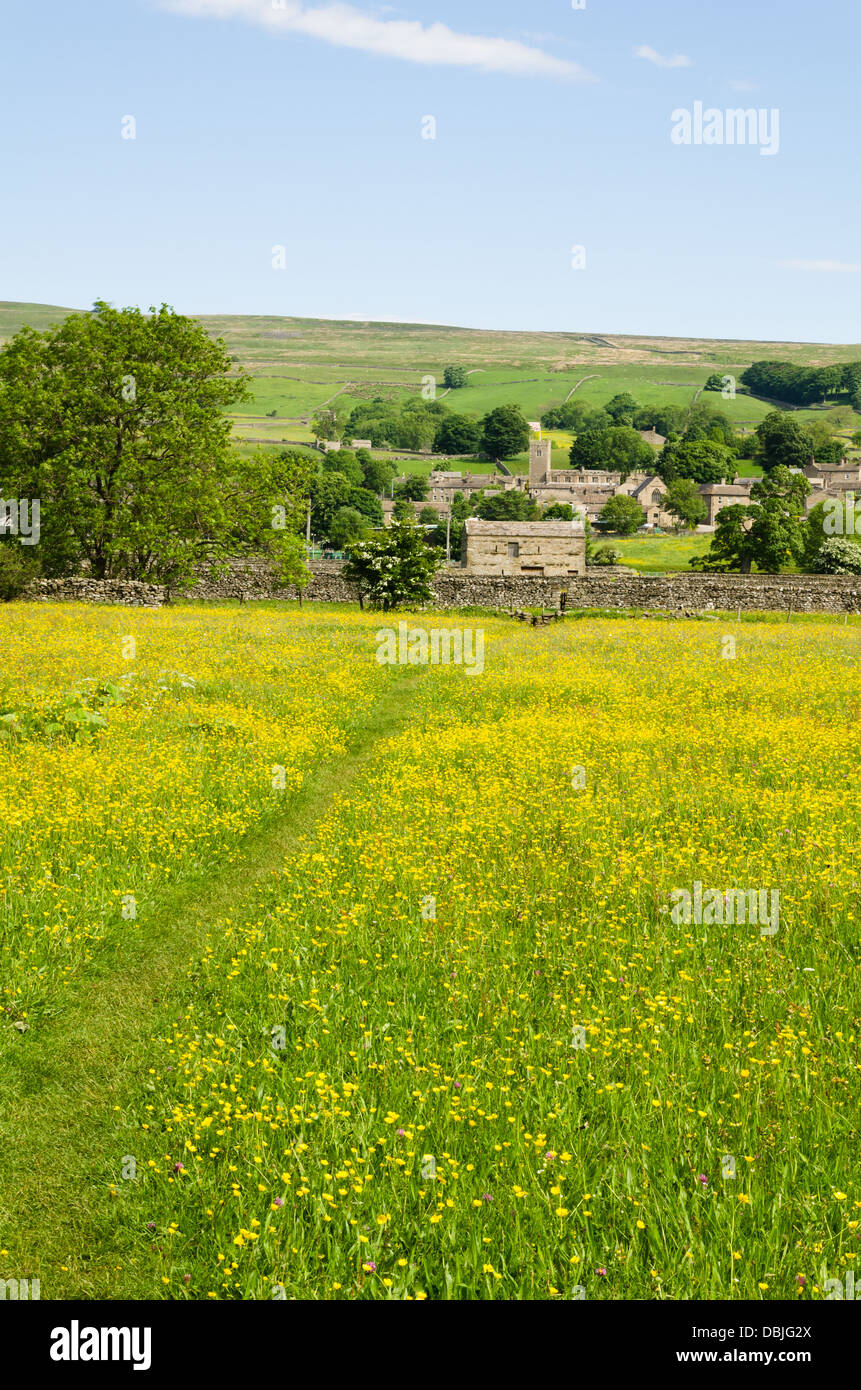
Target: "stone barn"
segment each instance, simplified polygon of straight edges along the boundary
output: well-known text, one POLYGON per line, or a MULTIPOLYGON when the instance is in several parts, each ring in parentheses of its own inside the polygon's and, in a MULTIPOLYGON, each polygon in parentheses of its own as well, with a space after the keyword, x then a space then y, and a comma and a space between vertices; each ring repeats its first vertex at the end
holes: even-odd
POLYGON ((470 518, 464 524, 461 557, 462 570, 475 576, 527 576, 535 578, 586 575, 586 543, 582 521, 492 521, 470 518))

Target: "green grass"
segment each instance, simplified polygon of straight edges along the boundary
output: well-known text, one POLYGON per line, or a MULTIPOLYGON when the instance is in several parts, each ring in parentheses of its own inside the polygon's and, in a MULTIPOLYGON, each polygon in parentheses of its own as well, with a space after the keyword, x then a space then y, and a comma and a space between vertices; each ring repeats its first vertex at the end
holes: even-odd
MULTIPOLYGON (((211 795, 206 776, 188 796, 192 748, 213 779, 233 760, 233 795, 244 816, 240 835, 222 795, 192 872, 150 881, 135 930, 107 926, 68 974, 60 936, 37 989, 53 1003, 0 1030, 0 1277, 40 1277, 43 1297, 207 1299, 448 1300, 602 1299, 780 1299, 822 1296, 822 1282, 852 1266, 861 1196, 857 1167, 858 884, 850 855, 859 816, 845 732, 858 718, 859 627, 822 618, 666 623, 589 616, 539 629, 483 617, 486 666, 475 680, 456 667, 381 667, 373 660, 381 617, 334 605, 181 606, 138 615, 37 605, 7 615, 18 690, 51 691, 77 669, 105 669, 120 617, 139 631, 139 686, 86 755, 91 800, 57 826, 26 916, 14 905, 12 942, 24 942, 21 981, 60 905, 77 901, 81 924, 100 915, 68 852, 93 804, 116 802, 117 835, 89 833, 89 855, 121 889, 148 859, 124 829, 122 768, 134 768, 165 858, 175 854, 178 808, 211 795), (697 880, 722 887, 764 883, 781 892, 779 933, 671 921, 670 893, 697 880), (301 752, 306 773, 264 817, 247 822, 261 789, 257 762, 314 723, 319 742, 301 752), (319 743, 324 709, 346 740, 336 752, 319 743), (163 664, 188 674, 165 689, 163 664), (284 689, 305 704, 285 718, 284 689), (189 735, 217 721, 218 738, 189 735)), ((56 771, 76 795, 80 757, 35 741, 14 760, 32 769, 14 799, 19 835, 38 835, 56 771)))
POLYGON ((705 533, 692 533, 677 535, 649 535, 629 537, 609 537, 605 540, 596 532, 593 538, 595 545, 605 544, 622 552, 622 564, 645 574, 681 571, 690 572, 689 562, 691 558, 705 553, 709 548, 712 537, 705 533))
POLYGON ((225 872, 214 860, 203 874, 162 894, 144 930, 111 943, 63 1002, 61 1029, 75 1044, 58 1047, 57 1028, 35 1028, 17 1048, 0 1055, 0 1170, 5 1207, 0 1223, 0 1271, 25 1268, 43 1280, 42 1298, 138 1298, 158 1295, 153 1250, 105 1201, 105 1156, 114 1173, 119 1148, 135 1151, 127 1109, 130 1094, 152 1058, 151 1021, 164 1015, 162 999, 171 999, 188 971, 189 953, 204 948, 207 926, 251 898, 262 880, 278 871, 338 792, 352 779, 376 742, 392 736, 407 716, 410 679, 401 679, 362 712, 352 729, 346 756, 318 768, 291 800, 288 813, 239 842, 238 866, 225 872))
MULTIPOLYGON (((500 404, 518 403, 528 418, 537 418, 550 407, 561 404, 579 381, 575 396, 595 408, 620 391, 630 391, 641 404, 663 403, 689 407, 711 373, 719 369, 738 376, 753 359, 776 358, 817 366, 861 358, 861 345, 770 343, 612 335, 608 339, 586 333, 495 332, 433 325, 390 324, 273 317, 202 315, 200 320, 212 334, 223 336, 230 352, 255 377, 254 400, 245 410, 262 418, 273 408, 286 420, 307 417, 327 398, 351 383, 337 399, 346 409, 377 396, 401 402, 417 395, 424 375, 434 375, 441 385, 446 364, 463 364, 471 371, 469 387, 447 394, 448 406, 479 415, 500 404)), ((40 329, 60 320, 70 310, 41 305, 0 302, 0 343, 27 322, 40 329)), ((742 394, 729 401, 714 392, 699 396, 722 408, 739 427, 753 428, 773 407, 742 394)), ((799 411, 801 419, 821 417, 828 409, 799 411)))

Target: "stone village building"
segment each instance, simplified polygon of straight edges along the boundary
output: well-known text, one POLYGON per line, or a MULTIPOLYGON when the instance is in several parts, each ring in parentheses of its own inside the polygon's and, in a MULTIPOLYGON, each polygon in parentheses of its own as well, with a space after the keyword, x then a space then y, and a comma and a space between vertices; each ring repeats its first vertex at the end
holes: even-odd
MULTIPOLYGON (((469 497, 482 490, 486 496, 509 491, 526 491, 532 500, 545 507, 554 502, 568 503, 579 514, 595 522, 607 500, 617 495, 627 495, 639 502, 643 510, 643 525, 671 530, 678 520, 662 506, 668 485, 656 474, 632 473, 623 482, 618 471, 603 469, 552 469, 551 464, 552 440, 533 438, 529 443, 529 475, 466 473, 438 470, 429 473, 427 501, 415 504, 418 514, 424 505, 433 507, 443 521, 449 516, 453 497, 458 494, 469 497)), ((734 503, 749 504, 752 478, 736 477, 733 482, 701 485, 699 491, 707 505, 707 516, 697 530, 712 531, 721 508, 734 503)), ((818 467, 812 464, 804 472, 814 491, 861 486, 861 459, 842 464, 818 467)), ((382 498, 385 523, 390 524, 393 504, 390 498, 382 498)))
POLYGON ((826 463, 816 464, 813 458, 803 470, 804 475, 808 480, 813 490, 831 489, 838 490, 845 490, 861 487, 861 459, 857 455, 849 459, 845 458, 836 463, 826 463))
POLYGON ((586 574, 586 552, 584 528, 581 521, 490 521, 470 518, 465 522, 462 539, 461 570, 476 576, 523 576, 535 578, 582 576, 586 574))
POLYGON ((746 505, 751 501, 751 487, 753 478, 730 484, 722 483, 701 485, 698 490, 707 506, 707 514, 703 526, 714 529, 718 513, 727 505, 739 504, 746 505))
POLYGON ((609 498, 622 494, 635 498, 644 510, 643 524, 662 527, 673 526, 674 518, 663 510, 662 501, 668 487, 658 475, 634 471, 623 483, 619 471, 603 470, 552 469, 552 443, 550 439, 531 439, 529 449, 529 491, 532 499, 544 506, 554 502, 565 502, 594 521, 609 498))

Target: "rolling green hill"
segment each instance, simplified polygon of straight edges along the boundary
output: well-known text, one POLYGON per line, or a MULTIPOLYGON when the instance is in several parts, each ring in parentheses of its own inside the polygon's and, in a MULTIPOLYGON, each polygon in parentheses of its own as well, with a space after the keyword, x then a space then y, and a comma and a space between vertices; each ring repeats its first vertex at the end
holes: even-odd
MULTIPOLYGON (((692 404, 713 370, 739 375, 752 360, 780 359, 811 367, 861 359, 861 345, 692 339, 577 333, 503 332, 448 326, 249 316, 202 315, 197 317, 211 334, 223 337, 232 356, 255 377, 254 399, 234 415, 236 438, 277 444, 284 440, 310 440, 310 414, 333 398, 346 407, 377 397, 399 401, 419 392, 428 375, 441 382, 445 365, 464 364, 470 373, 469 387, 445 394, 449 404, 464 412, 482 414, 498 404, 518 403, 530 420, 575 392, 593 406, 626 389, 641 403, 692 404)), ((0 302, 0 343, 26 323, 41 330, 73 311, 50 305, 0 302)), ((744 394, 725 401, 715 394, 709 398, 727 412, 738 426, 753 427, 773 406, 744 394)), ((802 418, 822 414, 822 408, 800 411, 802 418)))

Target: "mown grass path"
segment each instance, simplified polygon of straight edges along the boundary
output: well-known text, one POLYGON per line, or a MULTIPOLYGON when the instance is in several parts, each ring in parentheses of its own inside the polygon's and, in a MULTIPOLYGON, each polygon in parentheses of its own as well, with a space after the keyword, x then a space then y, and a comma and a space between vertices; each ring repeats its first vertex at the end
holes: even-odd
POLYGON ((279 869, 301 836, 308 836, 333 797, 353 779, 380 743, 400 732, 410 713, 410 693, 422 676, 392 666, 392 685, 350 732, 348 755, 315 768, 280 819, 246 835, 241 867, 167 890, 139 930, 109 944, 69 991, 62 1015, 27 1031, 0 1060, 0 1246, 5 1276, 40 1279, 42 1299, 139 1297, 153 1278, 152 1265, 119 1232, 104 1201, 104 1154, 117 1152, 117 1109, 150 1064, 153 1013, 168 1009, 174 984, 185 978, 190 957, 218 915, 233 912, 266 876, 279 869))

